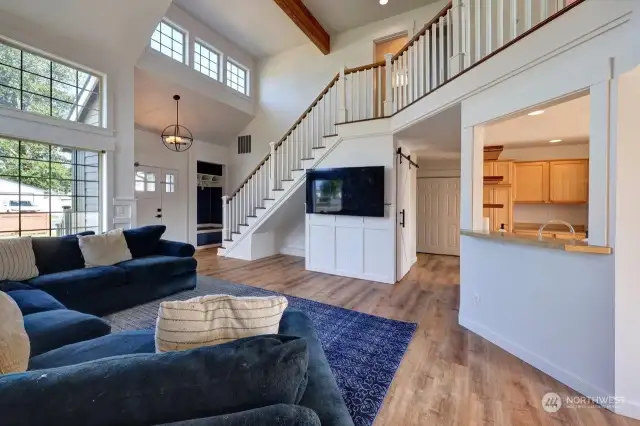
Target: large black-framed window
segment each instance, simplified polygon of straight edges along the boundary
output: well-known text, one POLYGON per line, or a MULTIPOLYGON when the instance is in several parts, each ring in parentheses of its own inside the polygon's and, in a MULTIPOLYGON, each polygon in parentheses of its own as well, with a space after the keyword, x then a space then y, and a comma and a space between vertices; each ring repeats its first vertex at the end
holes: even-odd
POLYGON ((98 233, 101 227, 100 152, 83 150, 36 142, 5 138, 0 138, 0 238, 10 238, 27 235, 36 236, 62 236, 90 230, 98 233))
POLYGON ((98 76, 71 66, 54 61, 32 52, 5 43, 0 40, 0 105, 47 116, 102 127, 101 98, 101 80, 98 76))

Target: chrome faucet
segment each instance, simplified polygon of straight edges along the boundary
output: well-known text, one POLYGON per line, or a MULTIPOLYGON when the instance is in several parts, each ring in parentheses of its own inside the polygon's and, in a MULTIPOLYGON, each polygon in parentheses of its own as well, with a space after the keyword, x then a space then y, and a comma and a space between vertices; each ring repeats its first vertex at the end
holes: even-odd
POLYGON ((542 233, 545 227, 550 224, 555 223, 559 224, 563 224, 567 226, 572 234, 572 239, 576 240, 575 239, 575 232, 574 228, 571 224, 567 222, 562 220, 552 219, 543 224, 539 229, 538 234, 538 239, 542 239, 542 233))

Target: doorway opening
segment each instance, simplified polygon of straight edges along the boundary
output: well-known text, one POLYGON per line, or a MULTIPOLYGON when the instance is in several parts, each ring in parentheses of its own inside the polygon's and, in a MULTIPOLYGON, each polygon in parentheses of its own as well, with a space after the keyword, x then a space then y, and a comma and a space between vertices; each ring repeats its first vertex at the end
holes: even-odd
POLYGON ((222 243, 223 217, 223 204, 222 206, 224 166, 219 164, 197 161, 197 221, 197 248, 202 248, 219 247, 222 243))

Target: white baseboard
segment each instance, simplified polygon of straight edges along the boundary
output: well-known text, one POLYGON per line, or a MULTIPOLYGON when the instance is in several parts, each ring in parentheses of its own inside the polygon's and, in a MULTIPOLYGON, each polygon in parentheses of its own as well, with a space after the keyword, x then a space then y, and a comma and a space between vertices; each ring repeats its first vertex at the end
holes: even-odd
POLYGON ((459 324, 469 330, 495 344, 518 358, 531 365, 582 394, 589 397, 612 397, 614 392, 608 392, 599 387, 587 382, 574 374, 554 364, 547 359, 494 332, 485 326, 465 317, 459 315, 459 324))
POLYGON ((279 250, 280 254, 300 257, 305 257, 305 252, 304 248, 292 247, 283 247, 279 250))

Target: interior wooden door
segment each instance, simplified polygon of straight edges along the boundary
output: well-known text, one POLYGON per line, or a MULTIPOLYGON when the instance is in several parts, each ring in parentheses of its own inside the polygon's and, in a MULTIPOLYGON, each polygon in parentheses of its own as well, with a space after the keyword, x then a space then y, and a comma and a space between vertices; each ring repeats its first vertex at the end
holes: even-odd
MULTIPOLYGON (((375 43, 374 62, 386 61, 384 55, 388 53, 395 55, 401 48, 405 46, 408 41, 408 34, 404 34, 396 37, 375 43)), ((382 96, 383 101, 386 85, 386 75, 384 74, 386 71, 384 67, 378 67, 375 72, 383 72, 379 80, 376 74, 374 77, 374 111, 375 117, 381 117, 383 114, 382 106, 378 104, 375 100, 382 96), (380 87, 377 87, 379 81, 380 81, 380 87)))
POLYGON ((550 201, 556 203, 586 203, 588 200, 588 160, 567 160, 565 161, 554 161, 550 162, 549 170, 550 176, 550 201))
POLYGON ((549 201, 549 162, 524 162, 522 163, 515 163, 514 168, 514 202, 535 203, 541 203, 549 201))
POLYGON ((459 208, 460 186, 459 178, 424 178, 418 180, 417 208, 418 212, 417 223, 417 248, 418 252, 449 255, 459 255, 459 241, 460 225, 459 208))

